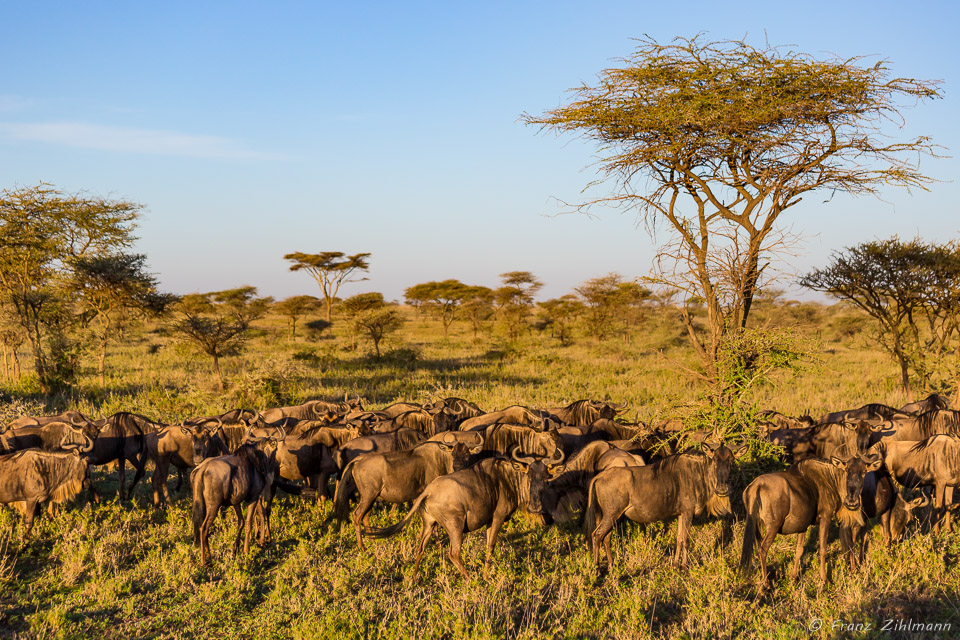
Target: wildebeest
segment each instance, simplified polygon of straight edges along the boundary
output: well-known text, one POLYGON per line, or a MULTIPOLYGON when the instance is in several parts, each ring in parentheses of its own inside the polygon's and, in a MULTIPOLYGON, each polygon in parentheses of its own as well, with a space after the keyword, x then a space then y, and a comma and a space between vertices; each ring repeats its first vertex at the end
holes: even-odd
POLYGON ((362 525, 369 525, 369 514, 377 498, 396 504, 415 500, 432 480, 440 476, 458 471, 466 467, 471 453, 479 453, 481 446, 475 446, 472 450, 452 438, 440 442, 430 441, 424 442, 409 450, 367 454, 355 459, 344 469, 335 494, 333 516, 342 521, 347 519, 350 495, 356 490, 359 495, 358 504, 352 515, 358 547, 365 548, 362 538, 362 525))
POLYGON ((495 424, 504 423, 533 426, 541 429, 546 421, 550 420, 551 416, 548 412, 518 405, 514 405, 505 409, 481 415, 465 420, 460 424, 459 429, 463 431, 484 429, 495 424))
POLYGON ((769 433, 767 437, 773 443, 783 447, 789 461, 796 462, 809 458, 827 459, 834 455, 847 456, 864 452, 881 438, 881 433, 889 427, 890 422, 872 423, 868 421, 852 422, 846 421, 839 423, 820 423, 814 426, 788 429, 779 429, 769 433))
POLYGON ((881 434, 883 440, 918 441, 942 434, 951 435, 960 435, 960 411, 945 409, 933 409, 917 415, 898 416, 890 420, 891 426, 881 434))
POLYGON ((74 424, 83 423, 92 423, 93 421, 83 414, 77 411, 67 411, 60 414, 48 416, 23 416, 16 419, 8 425, 8 429, 13 429, 26 426, 43 426, 55 422, 61 422, 74 424))
POLYGON ((479 445, 481 449, 484 441, 483 433, 478 431, 450 431, 439 433, 427 439, 427 441, 445 441, 449 442, 452 441, 462 443, 471 448, 479 445))
MULTIPOLYGON (((25 449, 36 448, 45 451, 56 451, 61 449, 61 444, 69 433, 82 433, 94 440, 100 431, 93 423, 78 421, 74 418, 74 422, 66 422, 58 420, 45 420, 42 425, 21 426, 9 429, 0 435, 0 451, 11 453, 25 449)), ((73 441, 68 437, 67 442, 73 441)))
POLYGON ((22 509, 25 526, 23 540, 28 539, 41 502, 60 503, 70 499, 89 485, 89 460, 84 456, 93 448, 93 441, 84 434, 84 443, 64 442, 62 447, 73 451, 51 452, 29 449, 0 456, 0 504, 14 504, 22 509))
POLYGON ((918 414, 937 409, 950 409, 949 401, 938 393, 933 393, 923 400, 909 403, 898 410, 904 413, 911 413, 918 414))
MULTIPOLYGON (((819 526, 820 581, 827 581, 826 555, 829 526, 834 516, 839 519, 842 528, 848 531, 840 538, 848 545, 851 529, 862 525, 862 492, 865 475, 880 468, 883 463, 881 457, 856 455, 848 459, 833 457, 830 462, 814 459, 803 460, 785 471, 763 474, 752 481, 743 492, 743 500, 747 514, 741 561, 741 572, 747 574, 752 566, 753 547, 763 524, 764 530, 759 549, 760 564, 764 589, 770 589, 766 558, 769 548, 777 535, 798 534, 791 579, 795 580, 798 574, 805 541, 805 533, 810 526, 815 524, 819 526)), ((845 548, 844 553, 851 553, 853 549, 845 548)))
POLYGON ((419 409, 405 412, 396 416, 388 423, 383 423, 377 430, 383 432, 403 428, 411 428, 422 432, 428 437, 456 428, 460 420, 460 416, 457 412, 443 406, 440 410, 431 413, 423 409, 419 409))
POLYGON ((921 441, 882 441, 873 447, 881 456, 888 470, 901 485, 912 488, 932 485, 935 489, 935 499, 934 504, 937 529, 946 509, 946 526, 949 531, 951 527, 950 514, 946 507, 952 500, 953 488, 960 484, 960 438, 947 435, 936 435, 921 441))
MULTIPOLYGON (((222 423, 218 421, 214 424, 184 426, 184 424, 167 426, 157 432, 145 434, 147 457, 153 462, 155 467, 152 480, 153 505, 158 506, 169 499, 167 479, 171 464, 181 472, 185 469, 191 469, 208 457, 229 453, 223 440, 216 435, 222 423)), ((130 488, 131 494, 136 485, 130 488)))
POLYGON ((617 414, 625 409, 626 405, 587 399, 581 399, 563 407, 545 409, 559 424, 585 427, 600 419, 613 420, 617 414))
POLYGON ((432 413, 437 411, 445 407, 450 409, 458 414, 462 420, 481 415, 485 413, 479 406, 474 403, 458 397, 447 397, 432 403, 425 403, 421 408, 432 413))
POLYGON ((342 471, 350 461, 360 455, 376 452, 401 451, 411 449, 425 439, 424 433, 414 429, 402 428, 391 432, 358 437, 348 441, 339 447, 334 456, 338 468, 342 471))
POLYGON ((600 549, 603 544, 609 567, 613 562, 610 537, 616 521, 624 515, 631 520, 645 524, 679 517, 674 562, 682 567, 687 564, 687 541, 693 518, 707 510, 713 516, 725 516, 731 513, 729 497, 730 489, 729 476, 736 456, 728 447, 721 445, 715 449, 705 446, 702 451, 683 452, 654 462, 648 466, 609 468, 596 475, 590 484, 584 526, 596 565, 600 567, 600 549))
POLYGON ((141 415, 123 411, 95 422, 100 428, 89 457, 91 465, 101 465, 114 461, 118 461, 119 493, 121 500, 128 496, 125 489, 125 462, 129 461, 135 470, 134 480, 131 486, 135 486, 144 475, 147 456, 145 435, 165 426, 141 415))
POLYGON ((280 477, 291 481, 306 480, 308 486, 316 490, 317 500, 325 500, 329 497, 328 484, 329 477, 338 471, 333 453, 341 442, 348 441, 357 434, 355 429, 338 429, 323 426, 287 436, 278 446, 277 457, 280 477))
POLYGON ((773 410, 759 412, 758 416, 761 420, 760 425, 768 432, 784 429, 795 429, 814 426, 815 422, 811 416, 805 415, 795 418, 773 410))
POLYGON ((278 471, 276 459, 276 439, 267 438, 242 444, 232 455, 207 458, 192 471, 190 478, 193 489, 193 504, 192 513, 194 545, 201 548, 200 565, 206 565, 210 557, 209 532, 221 508, 233 505, 237 518, 237 534, 234 544, 234 554, 239 550, 241 533, 245 531, 244 553, 248 555, 254 519, 258 511, 262 513, 264 522, 258 533, 258 540, 262 546, 270 537, 269 522, 273 483, 278 471), (248 506, 245 528, 242 506, 245 502, 248 506))
POLYGON ((338 402, 319 400, 310 401, 299 405, 269 408, 264 410, 261 415, 265 423, 273 423, 285 418, 295 418, 299 420, 317 420, 331 412, 343 416, 352 411, 363 411, 359 395, 354 398, 349 398, 342 402, 338 402))
POLYGON ((850 422, 855 423, 866 421, 876 423, 897 418, 909 417, 910 415, 892 407, 878 403, 871 403, 855 409, 830 412, 821 417, 818 423, 835 423, 850 422))
POLYGON ((548 475, 548 470, 542 462, 531 457, 520 457, 514 449, 511 459, 500 457, 486 459, 470 467, 433 480, 414 503, 408 515, 398 523, 383 529, 365 529, 365 534, 379 539, 395 535, 405 528, 418 513, 423 520, 414 571, 418 571, 427 544, 437 523, 447 532, 450 542, 448 557, 466 579, 470 577, 461 559, 461 549, 464 534, 487 526, 486 567, 490 564, 500 528, 521 505, 533 514, 542 514, 541 497, 548 475))
POLYGON ((485 451, 507 454, 517 446, 522 454, 537 456, 553 460, 562 460, 564 455, 560 435, 556 429, 551 429, 547 431, 535 431, 524 426, 508 424, 496 424, 486 428, 483 432, 484 443, 483 447, 485 451))

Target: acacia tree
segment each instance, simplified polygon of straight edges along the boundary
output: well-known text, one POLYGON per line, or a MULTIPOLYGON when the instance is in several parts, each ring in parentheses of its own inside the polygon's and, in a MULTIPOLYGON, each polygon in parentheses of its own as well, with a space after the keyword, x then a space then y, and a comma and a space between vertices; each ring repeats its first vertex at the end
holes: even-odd
POLYGON ((326 320, 331 323, 333 302, 336 298, 342 284, 366 280, 366 278, 350 278, 355 274, 369 269, 368 257, 371 253, 361 253, 351 256, 346 256, 341 252, 325 252, 317 254, 308 254, 300 252, 285 254, 284 259, 294 262, 290 269, 292 271, 304 270, 313 277, 320 287, 324 297, 326 308, 326 320))
POLYGON ((553 336, 559 340, 562 346, 569 346, 572 342, 572 323, 583 313, 584 305, 574 294, 567 294, 558 298, 537 303, 543 314, 543 329, 549 328, 553 336))
MULTIPOLYGON (((937 364, 943 361, 944 357, 956 354, 960 337, 960 244, 953 242, 939 244, 918 239, 906 242, 894 238, 863 243, 833 254, 831 265, 808 274, 799 280, 802 285, 852 303, 878 321, 878 343, 892 355, 900 367, 902 388, 912 401, 911 369, 922 386, 928 382, 937 364)), ((958 375, 958 397, 960 402, 960 375, 958 375)))
POLYGON ((455 279, 450 279, 438 282, 433 281, 412 286, 405 290, 405 297, 408 302, 419 308, 426 304, 431 304, 437 307, 444 331, 444 337, 448 336, 448 330, 454 319, 456 314, 462 303, 474 294, 474 287, 466 285, 455 279))
POLYGON ((500 275, 503 285, 494 291, 493 299, 499 314, 506 325, 511 339, 516 339, 534 303, 534 296, 544 285, 530 271, 511 271, 500 275))
POLYGON ((357 321, 360 316, 365 313, 379 310, 385 307, 386 303, 382 293, 376 292, 369 292, 354 295, 340 302, 338 307, 343 314, 346 315, 350 322, 351 332, 351 349, 356 351, 357 345, 357 337, 362 327, 357 321))
POLYGON ((320 301, 316 297, 308 295, 299 295, 287 298, 278 302, 273 305, 273 310, 277 313, 286 316, 290 324, 292 338, 296 338, 296 325, 298 320, 305 315, 315 311, 319 308, 320 301))
POLYGON ((582 298, 584 306, 587 308, 586 321, 591 332, 600 342, 619 326, 631 323, 641 304, 652 295, 650 291, 635 282, 625 282, 619 273, 610 274, 588 280, 579 287, 575 288, 575 292, 582 298))
POLYGON ((220 365, 220 358, 240 353, 250 336, 252 322, 263 315, 271 301, 267 298, 256 298, 256 287, 242 287, 237 289, 201 294, 190 294, 182 297, 176 309, 181 316, 168 327, 179 339, 212 358, 219 389, 223 391, 225 387, 220 365))
POLYGON ((461 304, 461 310, 470 322, 473 332, 473 338, 475 343, 478 339, 478 334, 482 327, 484 322, 488 321, 494 314, 493 302, 494 296, 493 290, 483 286, 472 286, 467 296, 461 304))
POLYGON ((701 377, 717 386, 717 356, 727 333, 745 329, 753 299, 773 252, 790 240, 785 230, 777 224, 782 214, 816 189, 869 195, 885 185, 924 187, 930 180, 918 170, 917 156, 935 152, 927 137, 892 142, 883 126, 890 120, 901 120, 900 99, 916 101, 940 96, 936 83, 892 76, 886 60, 864 67, 862 58, 824 58, 777 48, 756 48, 740 41, 706 42, 700 36, 661 44, 647 37, 621 66, 601 72, 597 85, 575 88, 571 102, 538 116, 523 114, 526 123, 559 133, 572 132, 599 143, 599 183, 611 184, 612 192, 574 205, 581 212, 599 204, 620 206, 642 215, 651 227, 666 226, 670 238, 659 250, 650 282, 680 290, 687 300, 698 296, 706 306, 706 326, 695 323, 684 301, 677 304, 691 342, 702 363, 701 377))
POLYGON ((72 307, 75 292, 69 286, 73 266, 78 260, 115 253, 129 246, 134 241, 133 230, 141 205, 130 202, 62 192, 47 184, 3 191, 0 197, 0 295, 11 308, 26 337, 33 355, 35 369, 42 389, 49 393, 68 383, 75 374, 77 346, 68 334, 78 318, 72 307))
POLYGON ((101 387, 106 386, 105 375, 106 349, 119 315, 124 311, 160 315, 175 300, 174 296, 157 292, 157 280, 145 270, 146 255, 116 253, 112 254, 80 257, 72 261, 72 285, 78 295, 78 306, 88 323, 95 326, 96 339, 99 343, 98 370, 101 387))

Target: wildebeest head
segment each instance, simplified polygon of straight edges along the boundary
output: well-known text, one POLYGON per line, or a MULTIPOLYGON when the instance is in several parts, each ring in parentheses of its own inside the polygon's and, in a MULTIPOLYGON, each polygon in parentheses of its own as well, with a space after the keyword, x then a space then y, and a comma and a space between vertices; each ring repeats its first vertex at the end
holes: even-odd
POLYGON ((861 454, 867 452, 871 444, 871 440, 874 433, 888 428, 893 424, 886 420, 876 421, 865 420, 853 422, 844 420, 840 425, 846 430, 851 430, 855 433, 856 453, 861 454))
POLYGON ((514 448, 511 453, 513 468, 522 473, 521 480, 521 500, 525 503, 527 511, 533 515, 544 516, 544 510, 542 499, 550 475, 546 466, 541 460, 531 456, 519 456, 519 448, 514 448))
POLYGON ((708 496, 706 506, 712 515, 721 516, 731 513, 731 508, 729 496, 731 492, 730 475, 735 458, 734 454, 729 448, 722 444, 715 447, 705 444, 700 447, 707 459, 705 474, 708 483, 712 483, 714 488, 712 495, 708 496))
POLYGON ((94 441, 89 435, 79 428, 71 426, 62 436, 60 444, 60 448, 67 450, 71 450, 77 456, 88 453, 93 450, 94 441))
POLYGON ((899 494, 890 513, 890 519, 889 523, 891 540, 895 541, 900 540, 908 525, 912 518, 916 517, 915 511, 924 507, 930 503, 929 497, 924 495, 909 501, 907 501, 899 494))
POLYGON ((866 473, 879 469, 883 463, 882 457, 874 454, 863 456, 859 454, 848 459, 844 459, 836 456, 831 457, 831 464, 844 472, 844 479, 843 486, 839 488, 842 501, 841 511, 838 515, 842 522, 850 518, 855 522, 863 522, 860 514, 861 504, 861 494, 866 473))
POLYGON ((474 446, 470 446, 465 443, 458 441, 451 433, 447 432, 438 444, 441 449, 452 453, 452 470, 457 471, 466 468, 469 464, 471 454, 478 454, 482 452, 483 448, 483 443, 481 439, 474 446))
POLYGON ((599 418, 613 420, 617 414, 626 409, 626 404, 617 404, 609 402, 604 402, 592 400, 591 399, 590 404, 598 412, 599 418))

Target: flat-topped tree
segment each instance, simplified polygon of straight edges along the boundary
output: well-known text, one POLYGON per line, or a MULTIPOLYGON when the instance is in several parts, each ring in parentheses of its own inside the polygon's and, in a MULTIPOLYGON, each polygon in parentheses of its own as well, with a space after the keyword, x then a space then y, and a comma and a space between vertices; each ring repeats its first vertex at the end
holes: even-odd
POLYGON ((284 259, 294 262, 290 269, 292 271, 304 270, 314 278, 320 287, 323 294, 326 307, 326 319, 329 323, 332 318, 332 306, 341 285, 345 283, 365 280, 368 278, 350 278, 355 274, 369 269, 369 264, 367 259, 372 253, 359 253, 352 256, 347 256, 341 252, 325 252, 317 254, 308 254, 300 252, 285 254, 284 259))
POLYGON ((320 302, 318 298, 308 295, 297 295, 285 299, 275 303, 273 306, 273 311, 287 317, 289 321, 291 329, 291 337, 296 338, 296 327, 298 320, 302 317, 315 311, 319 308, 320 302))
POLYGON ((433 281, 412 286, 405 290, 405 297, 409 303, 414 305, 427 303, 435 305, 439 310, 445 338, 448 334, 448 328, 453 321, 457 311, 462 303, 476 293, 476 289, 455 279, 449 279, 438 282, 433 281))
POLYGON ((682 299, 678 304, 692 344, 702 361, 704 379, 717 384, 717 356, 726 335, 740 333, 746 326, 752 302, 771 253, 784 246, 790 235, 777 224, 781 215, 813 190, 873 195, 885 185, 923 188, 931 180, 919 171, 918 157, 936 151, 926 136, 897 142, 886 125, 902 121, 899 100, 914 102, 940 96, 936 83, 892 76, 887 60, 865 66, 862 58, 817 57, 776 47, 755 48, 742 41, 707 42, 699 36, 663 44, 647 37, 619 67, 602 71, 595 86, 582 85, 572 91, 571 102, 537 116, 524 114, 525 123, 553 131, 577 133, 599 144, 599 178, 593 184, 609 183, 611 192, 572 206, 581 212, 599 204, 620 206, 643 215, 651 228, 664 226, 670 235, 654 261, 653 283, 682 291, 683 299, 702 298, 708 315, 705 325, 695 322, 682 299))

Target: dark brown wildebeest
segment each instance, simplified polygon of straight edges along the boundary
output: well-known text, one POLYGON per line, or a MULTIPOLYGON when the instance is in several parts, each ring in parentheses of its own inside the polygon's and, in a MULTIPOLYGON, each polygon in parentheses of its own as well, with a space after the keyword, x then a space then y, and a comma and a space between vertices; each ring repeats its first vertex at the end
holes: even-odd
POLYGON ((778 430, 787 429, 795 429, 814 426, 815 422, 813 418, 809 415, 804 415, 797 418, 785 415, 775 410, 767 410, 759 413, 760 425, 768 433, 778 430))
POLYGON ((428 437, 454 429, 459 423, 461 415, 446 407, 442 407, 440 410, 432 413, 422 409, 405 412, 398 415, 388 422, 383 423, 376 429, 380 432, 386 432, 402 428, 411 428, 422 432, 428 437))
POLYGON ((918 414, 937 409, 950 409, 949 401, 938 393, 933 393, 923 400, 909 403, 899 409, 900 412, 918 414))
POLYGON ((519 452, 524 455, 540 457, 551 460, 557 465, 564 457, 561 438, 557 430, 553 429, 546 431, 535 431, 526 426, 509 424, 495 424, 483 430, 483 448, 485 452, 504 454, 511 452, 515 447, 519 447, 519 452))
MULTIPOLYGON (((43 425, 22 426, 9 429, 0 435, 0 450, 9 453, 27 449, 35 448, 50 452, 60 450, 65 436, 72 433, 82 433, 92 439, 96 439, 100 429, 90 422, 75 421, 71 423, 51 420, 45 421, 43 425)), ((66 442, 73 442, 69 437, 66 442)))
POLYGON ((585 503, 590 482, 596 474, 607 468, 616 467, 644 466, 645 462, 642 456, 619 448, 606 441, 600 440, 587 444, 564 463, 551 468, 552 477, 543 496, 544 511, 552 521, 566 522, 571 519, 572 511, 585 503))
POLYGON ((8 425, 8 429, 13 429, 28 426, 42 426, 56 422, 63 422, 73 424, 95 422, 83 414, 77 411, 67 411, 60 414, 49 416, 23 416, 16 419, 8 425))
POLYGON ((258 541, 262 546, 270 540, 269 520, 274 480, 278 472, 276 457, 276 439, 266 438, 242 444, 230 455, 207 458, 192 471, 190 478, 193 489, 193 502, 192 513, 194 545, 201 548, 200 565, 206 565, 210 559, 209 538, 210 529, 222 507, 233 506, 237 516, 238 530, 234 545, 234 553, 238 553, 241 534, 245 531, 244 553, 248 555, 254 519, 260 511, 265 524, 258 529, 258 541), (242 506, 248 504, 245 527, 242 506))
POLYGON ((553 419, 563 425, 586 427, 601 419, 613 420, 617 414, 625 410, 626 405, 587 399, 581 399, 563 407, 545 409, 553 419))
MULTIPOLYGON (((170 466, 177 468, 178 472, 195 467, 206 458, 228 453, 225 442, 216 434, 223 423, 211 421, 205 424, 186 426, 182 424, 168 426, 156 432, 145 434, 147 456, 155 465, 152 482, 153 505, 157 506, 169 500, 167 481, 170 466)), ((136 487, 136 481, 130 488, 131 495, 136 487)), ((180 489, 179 481, 176 490, 180 489)))
POLYGON ((332 516, 343 522, 347 519, 350 497, 354 491, 359 493, 358 504, 352 515, 358 547, 365 549, 362 537, 363 526, 369 526, 369 514, 377 498, 396 504, 415 500, 435 478, 466 468, 471 453, 480 453, 479 445, 472 450, 450 437, 445 441, 426 441, 409 450, 367 454, 354 459, 344 470, 336 491, 332 516))
POLYGON ((541 496, 549 473, 543 462, 530 457, 521 457, 514 451, 511 459, 500 457, 486 459, 470 467, 433 480, 414 503, 408 515, 398 523, 383 529, 365 529, 364 534, 378 538, 389 537, 401 532, 418 513, 423 519, 414 572, 418 571, 427 544, 437 523, 447 532, 450 542, 448 557, 466 579, 470 577, 461 559, 461 549, 464 534, 488 526, 485 571, 490 564, 500 529, 519 507, 524 506, 531 514, 542 514, 541 496))
POLYGON ((89 461, 85 456, 93 447, 93 440, 83 434, 84 443, 63 442, 63 448, 73 451, 49 452, 32 449, 25 450, 0 456, 0 504, 13 504, 21 510, 24 517, 25 528, 23 539, 28 539, 41 502, 60 503, 70 499, 90 486, 89 473, 89 461))
POLYGON ((495 424, 504 424, 527 425, 542 429, 546 422, 551 420, 550 414, 545 411, 532 409, 519 405, 515 405, 499 411, 488 413, 465 420, 460 424, 459 429, 464 431, 475 430, 481 430, 495 424))
POLYGON ((450 431, 439 433, 427 439, 427 441, 433 441, 437 442, 444 441, 450 442, 451 441, 462 443, 471 448, 478 446, 482 447, 484 440, 482 432, 476 431, 450 431))
POLYGON ((147 460, 146 435, 166 426, 143 416, 123 411, 95 422, 100 427, 92 452, 88 455, 91 465, 101 465, 114 461, 118 461, 119 495, 122 500, 128 497, 125 488, 126 473, 125 462, 129 461, 135 470, 132 486, 136 485, 144 474, 147 460))
POLYGON ((915 441, 925 440, 936 435, 960 435, 960 411, 945 409, 934 409, 920 414, 894 418, 890 421, 892 425, 882 432, 882 440, 915 441))
POLYGON ((694 517, 706 511, 715 516, 728 516, 731 512, 729 497, 730 489, 729 477, 734 461, 734 454, 724 445, 714 449, 705 446, 703 452, 686 452, 674 455, 641 467, 621 467, 609 468, 596 475, 590 483, 584 525, 595 563, 599 568, 601 544, 605 550, 608 566, 613 563, 610 539, 616 521, 623 515, 636 522, 646 524, 679 517, 674 563, 686 567, 689 531, 694 517))
POLYGON ((856 409, 831 412, 824 415, 817 423, 836 423, 849 422, 856 423, 866 421, 874 423, 878 423, 887 420, 912 417, 911 415, 889 406, 878 403, 871 403, 856 409))
POLYGON ((902 486, 913 488, 932 485, 935 489, 934 507, 936 515, 935 528, 939 529, 940 522, 946 510, 946 529, 951 530, 951 519, 949 510, 945 508, 952 502, 953 488, 960 484, 960 438, 941 434, 919 441, 901 441, 885 440, 875 445, 874 449, 882 458, 888 470, 902 486))
POLYGON ((450 409, 458 414, 462 420, 485 414, 485 412, 474 403, 458 397, 447 397, 432 403, 425 403, 422 408, 427 411, 433 413, 445 407, 450 409))
POLYGON ((316 490, 316 499, 320 501, 328 499, 329 495, 328 483, 330 476, 339 472, 332 454, 342 442, 347 442, 358 435, 357 429, 340 429, 323 426, 287 436, 277 449, 277 457, 280 477, 291 481, 306 480, 308 486, 316 490))
POLYGON ((741 573, 748 574, 752 567, 753 545, 761 534, 760 525, 765 527, 759 549, 759 555, 764 590, 770 588, 766 559, 769 548, 778 534, 799 534, 790 579, 795 580, 798 574, 808 527, 819 525, 820 581, 827 582, 826 556, 829 527, 832 518, 837 517, 843 532, 841 536, 845 555, 850 553, 851 529, 862 526, 862 492, 866 473, 880 469, 883 463, 880 456, 870 455, 865 457, 858 455, 847 459, 835 457, 830 462, 814 459, 803 460, 784 471, 764 474, 753 480, 743 492, 743 499, 747 514, 741 561, 741 573))
POLYGON ((591 432, 604 432, 609 436, 608 440, 628 440, 642 435, 647 431, 647 427, 643 422, 627 423, 619 423, 611 419, 607 419, 601 418, 590 424, 589 428, 591 432))
POLYGON ((422 409, 421 405, 416 403, 402 402, 397 402, 374 412, 389 419, 392 419, 403 413, 410 411, 414 411, 422 409))
POLYGON ((776 430, 768 434, 768 439, 773 443, 783 447, 789 461, 796 462, 810 458, 828 459, 833 456, 849 456, 855 453, 864 453, 876 442, 880 440, 882 432, 889 429, 890 422, 873 423, 868 421, 858 422, 822 423, 809 427, 776 430))
POLYGON ((367 453, 409 450, 424 440, 426 436, 421 432, 414 429, 403 428, 387 433, 381 433, 358 437, 346 442, 338 448, 334 455, 337 466, 341 471, 356 457, 367 453))
POLYGON ((340 402, 316 400, 293 406, 277 407, 266 409, 262 412, 262 418, 267 423, 273 423, 285 418, 295 418, 299 420, 318 420, 332 412, 342 417, 353 411, 363 411, 362 404, 358 395, 357 397, 340 402))

